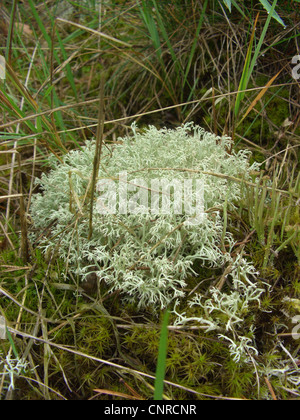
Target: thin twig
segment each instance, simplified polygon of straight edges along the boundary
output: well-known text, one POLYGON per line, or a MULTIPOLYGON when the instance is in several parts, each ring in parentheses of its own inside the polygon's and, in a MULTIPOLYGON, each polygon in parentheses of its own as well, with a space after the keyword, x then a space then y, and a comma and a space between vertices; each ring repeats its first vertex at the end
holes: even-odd
POLYGON ((96 140, 96 146, 94 160, 91 188, 90 213, 89 222, 89 232, 88 239, 90 239, 92 235, 93 230, 92 225, 93 215, 94 199, 96 184, 99 170, 102 148, 103 141, 104 121, 104 75, 102 74, 100 82, 100 91, 98 121, 96 140))
POLYGON ((274 391, 272 386, 270 382, 266 376, 265 378, 264 378, 270 392, 273 399, 273 400, 277 400, 277 398, 274 391))

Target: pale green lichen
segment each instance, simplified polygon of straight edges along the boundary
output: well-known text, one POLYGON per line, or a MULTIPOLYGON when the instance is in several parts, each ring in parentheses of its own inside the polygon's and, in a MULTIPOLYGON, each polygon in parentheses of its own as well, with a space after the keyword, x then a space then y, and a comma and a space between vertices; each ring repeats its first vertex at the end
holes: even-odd
MULTIPOLYGON (((109 150, 105 148, 101 160, 99 179, 117 180, 121 172, 127 171, 127 183, 133 185, 137 177, 147 182, 159 178, 183 182, 187 179, 201 180, 204 187, 204 205, 205 215, 200 223, 187 223, 191 215, 176 213, 171 205, 170 214, 137 213, 115 214, 99 214, 96 201, 94 207, 92 238, 88 240, 89 223, 88 188, 92 173, 95 148, 94 142, 89 142, 80 150, 72 151, 65 156, 62 163, 53 162, 53 169, 49 174, 44 174, 39 182, 43 192, 34 196, 30 214, 39 233, 49 226, 51 231, 40 240, 39 245, 44 251, 56 249, 59 255, 64 258, 69 269, 83 278, 92 271, 109 286, 111 291, 120 290, 125 299, 136 301, 139 306, 164 307, 185 295, 184 291, 189 273, 194 275, 193 266, 195 261, 201 261, 202 266, 221 267, 232 262, 230 253, 234 242, 232 235, 224 230, 223 211, 225 201, 232 210, 242 197, 245 185, 235 179, 251 181, 251 171, 258 169, 257 164, 249 165, 249 151, 228 152, 232 145, 230 138, 216 136, 193 124, 186 124, 174 130, 166 129, 158 130, 153 127, 140 132, 133 125, 133 136, 119 139, 120 143, 109 150), (226 253, 221 246, 225 241, 228 247, 226 253)), ((247 286, 248 294, 252 293, 253 284, 241 279, 240 273, 235 281, 243 281, 247 286)), ((252 275, 254 270, 251 266, 242 265, 252 275)))
POLYGON ((19 358, 12 358, 10 354, 10 353, 6 355, 5 359, 0 351, 0 368, 3 370, 0 372, 0 376, 4 376, 4 381, 6 385, 8 390, 14 390, 15 388, 15 378, 16 378, 23 374, 28 368, 28 363, 25 361, 19 358))
POLYGON ((251 337, 245 336, 244 320, 249 314, 250 307, 255 303, 260 306, 260 298, 265 289, 258 286, 256 282, 249 278, 255 279, 257 273, 253 266, 244 259, 239 256, 233 261, 229 277, 232 290, 228 292, 224 292, 215 287, 211 288, 209 296, 203 296, 196 294, 189 302, 188 306, 199 308, 203 316, 196 316, 190 317, 183 313, 177 313, 175 307, 174 311, 177 316, 176 325, 188 325, 192 323, 199 325, 207 332, 212 331, 216 331, 219 338, 229 342, 229 351, 232 357, 235 362, 246 362, 251 361, 252 355, 257 355, 257 351, 253 339, 254 326, 250 325, 247 332, 251 337))

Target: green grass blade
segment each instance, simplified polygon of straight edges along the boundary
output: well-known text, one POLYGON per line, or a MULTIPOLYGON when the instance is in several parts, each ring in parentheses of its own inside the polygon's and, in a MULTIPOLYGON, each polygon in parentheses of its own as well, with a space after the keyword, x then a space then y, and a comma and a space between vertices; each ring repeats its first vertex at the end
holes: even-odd
POLYGON ((272 17, 275 7, 277 3, 277 0, 274 0, 267 19, 262 32, 258 43, 255 49, 253 56, 251 61, 251 55, 254 37, 256 25, 258 18, 258 14, 255 21, 254 26, 249 45, 242 75, 239 87, 235 105, 235 117, 237 117, 239 112, 241 100, 244 98, 245 92, 242 92, 247 89, 248 83, 261 50, 262 45, 272 17))
POLYGON ((183 74, 183 70, 181 65, 177 57, 173 47, 170 39, 168 35, 167 30, 164 24, 163 20, 159 11, 158 4, 157 6, 156 0, 152 0, 156 11, 157 18, 158 24, 169 51, 170 54, 175 65, 176 70, 178 75, 179 75, 181 71, 183 74))
POLYGON ((275 10, 275 7, 272 11, 273 5, 271 7, 271 4, 266 0, 260 0, 260 2, 267 12, 283 26, 286 27, 285 23, 283 21, 275 10))
MULTIPOLYGON (((28 2, 31 9, 33 15, 47 43, 50 50, 52 49, 52 45, 53 41, 51 38, 40 17, 36 10, 33 0, 29 0, 28 2)), ((78 100, 77 88, 75 83, 69 62, 65 68, 66 76, 73 91, 76 100, 78 100)), ((63 42, 57 30, 55 28, 55 34, 57 37, 60 49, 64 60, 67 60, 67 55, 64 46, 63 42)), ((54 117, 58 126, 63 132, 65 129, 63 119, 60 112, 57 112, 54 117)), ((54 102, 56 107, 62 105, 58 99, 54 88, 53 93, 54 102)), ((58 64, 60 65, 61 61, 55 49, 53 49, 53 55, 58 64)), ((55 25, 54 19, 50 15, 52 25, 55 25)))
POLYGON ((231 12, 231 0, 223 0, 224 3, 230 12, 231 12))
POLYGON ((262 32, 258 43, 255 49, 255 50, 251 63, 248 76, 247 81, 248 82, 252 73, 258 57, 260 53, 263 42, 271 20, 278 0, 274 0, 273 4, 266 21, 262 32))
POLYGON ((158 360, 156 372, 155 387, 154 396, 154 400, 163 400, 163 393, 165 373, 166 359, 167 353, 168 333, 168 329, 169 311, 167 310, 164 315, 163 322, 160 339, 159 350, 158 360))
MULTIPOLYGON (((49 47, 51 47, 51 38, 48 33, 37 11, 34 2, 33 4, 33 0, 28 0, 28 1, 32 14, 36 21, 49 47)), ((56 55, 57 57, 57 54, 56 55)))
POLYGON ((156 51, 156 54, 159 60, 161 60, 161 55, 162 55, 160 39, 158 31, 155 22, 153 18, 152 11, 148 1, 146 0, 142 0, 142 3, 140 7, 140 12, 146 26, 149 32, 151 40, 153 44, 156 51))
MULTIPOLYGON (((24 118, 25 114, 14 101, 5 91, 0 88, 0 100, 1 106, 5 109, 10 113, 11 113, 17 118, 24 118)), ((35 133, 37 131, 34 125, 31 121, 28 120, 24 122, 28 127, 31 131, 35 133)))
POLYGON ((243 18, 246 18, 246 16, 244 12, 237 2, 234 0, 223 0, 223 2, 226 6, 228 9, 230 13, 232 9, 231 6, 233 5, 239 12, 243 18))
POLYGON ((184 76, 183 84, 183 88, 185 86, 190 68, 194 57, 196 48, 198 41, 200 31, 202 27, 208 3, 208 0, 205 0, 205 2, 202 8, 202 10, 200 18, 198 24, 190 53, 188 62, 184 76))
POLYGON ((252 32, 249 45, 248 48, 245 62, 241 78, 239 85, 238 92, 236 99, 234 112, 236 118, 238 115, 241 101, 243 100, 248 83, 251 74, 250 71, 250 67, 252 50, 255 32, 256 26, 258 19, 258 15, 257 15, 252 32))
POLYGON ((10 333, 10 332, 6 326, 6 334, 12 348, 12 350, 16 359, 20 359, 19 358, 18 352, 16 348, 12 337, 10 333))
MULTIPOLYGON (((78 101, 78 94, 76 85, 72 72, 70 64, 67 64, 65 69, 66 75, 67 78, 74 94, 76 101, 78 101)), ((62 53, 64 62, 65 61, 67 61, 68 57, 64 47, 64 44, 57 30, 55 32, 57 37, 61 53, 62 53)))

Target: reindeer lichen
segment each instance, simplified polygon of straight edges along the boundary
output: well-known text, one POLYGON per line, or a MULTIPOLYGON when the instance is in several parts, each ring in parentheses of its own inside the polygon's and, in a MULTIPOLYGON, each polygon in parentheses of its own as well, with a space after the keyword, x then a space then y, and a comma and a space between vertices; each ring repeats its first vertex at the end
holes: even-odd
MULTIPOLYGON (((255 164, 249 165, 249 151, 231 151, 232 143, 229 137, 218 137, 190 123, 175 129, 157 129, 152 126, 140 132, 133 124, 133 135, 119 139, 118 144, 106 147, 102 154, 98 180, 106 180, 111 187, 120 183, 120 174, 126 173, 125 183, 128 187, 129 206, 124 210, 120 196, 112 196, 113 188, 108 188, 105 198, 114 200, 115 212, 99 212, 99 198, 94 204, 92 237, 88 240, 90 184, 93 168, 95 145, 93 141, 88 142, 81 150, 71 151, 63 159, 63 163, 54 161, 52 170, 38 181, 42 192, 34 196, 31 207, 31 214, 37 234, 45 233, 39 241, 39 247, 45 251, 54 249, 66 261, 66 267, 83 279, 92 272, 109 286, 111 291, 120 290, 124 299, 135 301, 139 307, 165 307, 184 297, 189 275, 195 275, 194 265, 200 261, 203 267, 220 267, 233 263, 231 255, 234 239, 231 233, 227 232, 223 214, 234 207, 241 199, 247 182, 252 181, 251 172, 259 167, 255 164), (175 205, 176 187, 191 179, 203 183, 203 213, 200 221, 198 216, 175 205), (161 213, 147 209, 136 197, 136 187, 143 184, 141 194, 153 190, 154 180, 164 180, 168 185, 171 199, 168 211, 161 213), (132 208, 132 202, 137 206, 132 208)), ((242 263, 242 270, 235 269, 234 281, 245 284, 244 307, 247 299, 258 299, 259 293, 247 276, 253 276, 255 271, 250 264, 242 263)), ((224 298, 216 296, 221 308, 225 303, 224 298)), ((195 202, 197 191, 190 194, 191 202, 195 202)), ((156 194, 156 204, 162 202, 161 194, 156 194)), ((233 294, 229 299, 234 300, 233 294)))

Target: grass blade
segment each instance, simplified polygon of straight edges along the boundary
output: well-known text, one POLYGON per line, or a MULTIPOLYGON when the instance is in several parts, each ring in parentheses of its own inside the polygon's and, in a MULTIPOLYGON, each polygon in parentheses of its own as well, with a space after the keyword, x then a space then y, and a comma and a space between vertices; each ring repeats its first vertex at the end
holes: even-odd
POLYGON ((205 2, 202 8, 201 16, 200 17, 197 28, 195 36, 193 42, 190 54, 189 59, 184 76, 183 86, 185 86, 189 72, 195 52, 199 36, 200 31, 202 27, 208 3, 208 0, 205 0, 205 2))
POLYGON ((278 14, 275 10, 274 8, 272 11, 272 7, 270 3, 266 0, 260 0, 261 3, 267 12, 269 14, 281 24, 285 29, 286 25, 285 24, 278 14))
POLYGON ((248 80, 248 82, 253 71, 255 65, 262 46, 264 39, 270 23, 271 19, 273 15, 274 10, 277 3, 277 0, 274 0, 272 7, 269 13, 268 17, 266 21, 262 32, 257 46, 254 53, 251 63, 249 71, 248 80))
POLYGON ((235 117, 237 117, 239 112, 240 106, 240 104, 244 97, 246 88, 251 75, 250 69, 251 57, 252 49, 254 38, 256 26, 258 20, 259 14, 257 14, 254 24, 247 53, 245 62, 240 82, 236 99, 234 113, 235 111, 235 117))
POLYGON ((104 88, 105 86, 104 75, 102 74, 100 82, 99 110, 98 113, 98 123, 96 139, 96 146, 93 166, 93 170, 91 188, 90 214, 89 221, 89 234, 88 236, 91 240, 93 229, 92 223, 93 219, 93 215, 94 197, 96 185, 99 169, 102 149, 103 141, 104 116, 104 88))
POLYGON ((150 37, 156 51, 156 55, 161 62, 161 55, 162 55, 160 39, 159 34, 157 30, 150 6, 148 1, 143 0, 141 6, 139 6, 141 15, 148 30, 150 35, 150 37))
POLYGON ((161 332, 159 348, 158 362, 157 364, 155 384, 154 400, 163 400, 163 392, 165 372, 166 360, 167 353, 168 333, 168 328, 169 311, 166 311, 164 315, 163 323, 161 332))
POLYGON ((258 43, 255 49, 251 62, 250 62, 253 43, 255 32, 256 25, 258 20, 259 14, 257 16, 254 25, 248 49, 245 63, 240 83, 236 100, 235 107, 235 117, 237 117, 239 112, 241 102, 244 97, 245 93, 241 91, 246 90, 251 76, 262 46, 271 19, 277 2, 277 0, 274 0, 267 19, 262 32, 258 43))
POLYGON ((19 359, 19 355, 15 345, 14 342, 14 341, 10 332, 6 326, 6 332, 7 338, 10 343, 12 350, 16 359, 19 359))
POLYGON ((268 90, 271 85, 272 85, 274 81, 279 75, 282 72, 283 68, 271 78, 266 85, 259 93, 256 97, 252 102, 246 112, 242 118, 239 122, 240 123, 244 120, 251 111, 262 98, 268 90))

